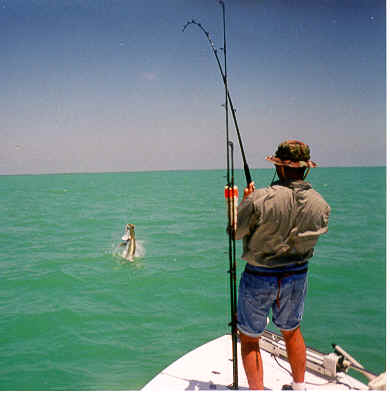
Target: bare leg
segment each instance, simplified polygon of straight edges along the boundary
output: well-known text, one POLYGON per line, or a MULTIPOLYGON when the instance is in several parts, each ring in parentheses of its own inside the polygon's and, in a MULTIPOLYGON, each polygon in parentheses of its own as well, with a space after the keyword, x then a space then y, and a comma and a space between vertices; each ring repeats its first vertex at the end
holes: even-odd
POLYGON ((299 327, 292 331, 285 331, 281 330, 286 344, 287 353, 289 362, 291 367, 294 382, 299 383, 303 383, 304 379, 306 364, 306 348, 302 334, 299 327))
POLYGON ((240 332, 241 351, 242 359, 250 390, 264 390, 263 379, 263 367, 262 360, 260 352, 259 343, 259 338, 253 338, 246 335, 240 332))

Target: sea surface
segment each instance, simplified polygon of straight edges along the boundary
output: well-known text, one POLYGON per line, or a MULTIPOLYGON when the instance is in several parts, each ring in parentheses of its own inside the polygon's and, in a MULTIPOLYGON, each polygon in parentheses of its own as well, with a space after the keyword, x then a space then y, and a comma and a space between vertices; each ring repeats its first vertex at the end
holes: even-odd
MULTIPOLYGON (((187 352, 208 341, 229 332, 229 310, 228 241, 225 233, 226 213, 223 191, 226 179, 224 170, 0 176, 0 390, 139 390, 162 369, 187 352), (135 224, 137 251, 133 262, 123 259, 119 245, 127 223, 135 224)), ((310 266, 309 289, 302 328, 307 345, 324 352, 332 352, 332 342, 340 345, 368 369, 376 373, 384 372, 386 364, 386 167, 354 168, 319 168, 311 172, 308 179, 332 207, 328 233, 320 239, 310 266)), ((274 176, 271 168, 251 171, 257 187, 268 185, 274 176)), ((235 176, 241 195, 244 185, 243 171, 237 169, 235 176)), ((241 246, 237 243, 238 275, 243 271, 244 263, 240 258, 241 246)))

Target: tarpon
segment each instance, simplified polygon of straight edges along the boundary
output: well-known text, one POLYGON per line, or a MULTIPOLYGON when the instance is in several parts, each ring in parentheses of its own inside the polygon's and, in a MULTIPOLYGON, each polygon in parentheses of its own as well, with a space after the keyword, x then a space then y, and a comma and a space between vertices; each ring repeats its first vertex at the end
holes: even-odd
POLYGON ((122 254, 122 257, 132 261, 136 250, 135 229, 135 225, 131 224, 127 224, 125 228, 125 233, 122 237, 123 242, 119 245, 122 246, 126 246, 125 249, 122 254))

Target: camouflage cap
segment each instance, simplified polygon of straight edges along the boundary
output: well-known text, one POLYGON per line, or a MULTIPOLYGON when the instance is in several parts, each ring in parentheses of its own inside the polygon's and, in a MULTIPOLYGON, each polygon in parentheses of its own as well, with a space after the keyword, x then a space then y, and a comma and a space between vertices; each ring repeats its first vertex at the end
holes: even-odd
POLYGON ((313 168, 317 167, 317 164, 310 160, 310 151, 309 146, 304 143, 300 141, 294 140, 288 140, 281 143, 278 147, 276 152, 274 156, 269 156, 265 159, 277 165, 290 167, 295 168, 299 168, 306 167, 313 168))

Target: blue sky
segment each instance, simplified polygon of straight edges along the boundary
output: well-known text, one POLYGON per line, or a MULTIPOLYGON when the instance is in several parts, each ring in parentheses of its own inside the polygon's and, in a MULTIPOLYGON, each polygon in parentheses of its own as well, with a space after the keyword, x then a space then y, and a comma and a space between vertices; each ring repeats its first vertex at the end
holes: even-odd
MULTIPOLYGON (((0 174, 84 172, 225 168, 224 88, 214 56, 203 33, 194 25, 181 32, 187 20, 196 19, 207 29, 218 49, 223 44, 222 13, 218 1, 210 0, 0 0, 0 174)), ((275 151, 278 143, 288 138, 302 139, 311 146, 313 160, 324 166, 386 165, 386 4, 384 0, 225 0, 227 21, 228 80, 250 168, 271 167, 263 158, 275 151)), ((235 165, 241 168, 242 164, 236 142, 235 165)), ((235 139, 234 127, 231 123, 230 135, 235 139)))

